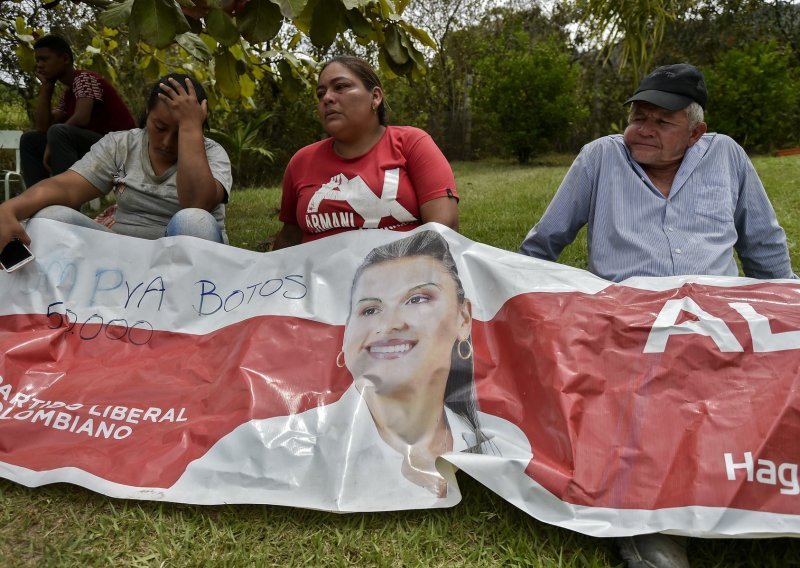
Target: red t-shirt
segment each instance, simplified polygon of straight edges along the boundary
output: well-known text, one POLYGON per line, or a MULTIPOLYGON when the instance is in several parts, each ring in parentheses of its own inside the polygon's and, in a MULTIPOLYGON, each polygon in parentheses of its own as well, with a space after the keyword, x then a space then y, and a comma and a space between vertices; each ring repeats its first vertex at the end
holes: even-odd
POLYGON ((110 83, 100 75, 92 71, 76 70, 75 76, 71 86, 65 90, 56 109, 64 113, 67 119, 74 114, 77 98, 91 98, 95 100, 92 110, 90 123, 84 127, 100 134, 111 132, 131 129, 135 127, 135 122, 130 111, 120 96, 110 83))
POLYGON ((417 128, 405 126, 388 126, 382 138, 371 150, 362 156, 352 159, 341 158, 333 151, 333 139, 329 138, 302 148, 291 158, 284 175, 280 220, 285 223, 298 225, 303 231, 303 243, 348 230, 364 228, 378 228, 398 230, 409 230, 421 224, 419 208, 422 203, 441 197, 458 197, 453 173, 447 160, 427 133, 417 128))

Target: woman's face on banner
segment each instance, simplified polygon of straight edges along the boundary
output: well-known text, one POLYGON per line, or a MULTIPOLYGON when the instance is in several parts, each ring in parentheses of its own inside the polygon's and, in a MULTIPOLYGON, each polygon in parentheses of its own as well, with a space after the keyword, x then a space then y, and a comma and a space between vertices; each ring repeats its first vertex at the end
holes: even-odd
POLYGON ((410 388, 424 388, 432 383, 447 379, 451 363, 451 352, 455 342, 469 337, 471 326, 471 316, 468 302, 459 305, 454 281, 445 268, 435 259, 424 256, 414 256, 378 263, 364 270, 353 291, 352 310, 344 335, 343 348, 346 363, 360 391, 371 386, 379 394, 387 395, 410 388))

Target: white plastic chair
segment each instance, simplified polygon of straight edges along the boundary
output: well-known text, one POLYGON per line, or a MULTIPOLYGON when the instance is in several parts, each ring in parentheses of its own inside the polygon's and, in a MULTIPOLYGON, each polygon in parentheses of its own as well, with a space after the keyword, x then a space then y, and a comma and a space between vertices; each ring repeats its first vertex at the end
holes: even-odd
POLYGON ((24 190, 25 186, 21 172, 20 149, 20 139, 22 135, 22 131, 0 130, 0 150, 15 150, 15 170, 0 170, 0 175, 3 175, 3 179, 5 191, 5 200, 10 199, 10 184, 13 179, 17 179, 24 190))

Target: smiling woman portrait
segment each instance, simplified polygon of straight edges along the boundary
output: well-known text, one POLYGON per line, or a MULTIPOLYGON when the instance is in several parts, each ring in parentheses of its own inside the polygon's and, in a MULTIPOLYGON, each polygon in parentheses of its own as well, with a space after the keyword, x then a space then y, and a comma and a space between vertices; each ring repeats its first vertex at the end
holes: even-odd
POLYGON ((458 200, 453 173, 447 160, 428 134, 414 127, 388 125, 386 103, 380 81, 374 69, 363 59, 350 56, 337 56, 323 66, 318 78, 317 92, 319 120, 328 138, 300 149, 289 162, 284 175, 280 219, 284 224, 273 245, 275 250, 349 230, 368 228, 408 230, 427 222, 438 222, 458 231, 458 200))
POLYGON ((225 209, 232 183, 230 162, 223 148, 202 134, 208 114, 208 101, 202 85, 186 75, 172 74, 160 79, 151 90, 146 103, 146 115, 142 122, 142 128, 109 133, 92 146, 89 152, 66 172, 39 182, 19 196, 0 204, 0 248, 15 237, 30 245, 30 240, 20 222, 32 216, 55 220, 92 229, 148 239, 156 239, 164 236, 187 235, 219 242, 227 242, 224 223, 225 209), (117 208, 112 226, 102 225, 77 211, 81 204, 113 191, 116 195, 117 208))
POLYGON ((401 472, 405 478, 441 497, 447 494, 447 483, 435 468, 436 457, 451 451, 485 452, 487 439, 480 427, 473 375, 473 349, 471 341, 472 311, 446 240, 436 232, 424 231, 371 250, 354 275, 350 312, 345 328, 342 351, 337 359, 337 365, 346 366, 353 376, 354 386, 366 403, 382 441, 403 457, 401 472))

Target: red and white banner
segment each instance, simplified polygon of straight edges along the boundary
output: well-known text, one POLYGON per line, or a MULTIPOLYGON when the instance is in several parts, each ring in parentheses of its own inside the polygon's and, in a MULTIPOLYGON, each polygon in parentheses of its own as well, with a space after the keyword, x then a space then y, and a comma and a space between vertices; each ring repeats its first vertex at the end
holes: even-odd
POLYGON ((75 228, 49 221, 32 221, 28 228, 36 261, 0 280, 0 476, 30 486, 67 481, 113 497, 195 503, 267 503, 337 511, 371 511, 454 506, 461 498, 453 472, 459 468, 537 519, 594 536, 618 536, 658 531, 700 536, 797 536, 800 532, 800 283, 705 277, 634 279, 617 285, 578 270, 478 244, 435 224, 408 233, 354 231, 266 255, 184 237, 147 241, 75 228), (428 250, 444 244, 455 267, 428 250))

